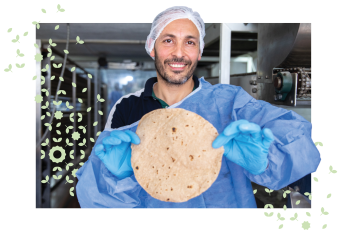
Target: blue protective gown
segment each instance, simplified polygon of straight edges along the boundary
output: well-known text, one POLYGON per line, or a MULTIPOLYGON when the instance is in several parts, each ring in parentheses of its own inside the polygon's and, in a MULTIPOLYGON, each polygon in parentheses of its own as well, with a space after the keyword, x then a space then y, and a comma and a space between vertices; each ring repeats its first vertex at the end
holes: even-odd
MULTIPOLYGON (((200 77, 200 86, 194 91, 181 101, 168 108, 182 108, 197 113, 212 124, 221 133, 227 125, 236 120, 244 119, 257 124, 262 128, 270 128, 275 138, 269 149, 269 165, 265 172, 259 175, 253 175, 243 168, 223 157, 220 173, 217 179, 210 188, 200 195, 186 202, 179 203, 171 202, 164 202, 151 197, 138 183, 134 175, 121 180, 109 172, 93 150, 88 160, 76 173, 79 180, 76 189, 78 200, 82 208, 104 208, 108 207, 119 208, 257 208, 252 188, 251 181, 274 190, 278 190, 301 178, 310 173, 315 172, 320 162, 320 155, 311 138, 311 123, 295 112, 276 107, 264 101, 256 100, 241 88, 237 86, 220 84, 212 85, 200 77)), ((105 129, 97 139, 96 144, 101 143, 102 139, 115 129, 105 129)), ((118 128, 118 130, 129 129, 135 133, 139 121, 130 125, 118 128)))

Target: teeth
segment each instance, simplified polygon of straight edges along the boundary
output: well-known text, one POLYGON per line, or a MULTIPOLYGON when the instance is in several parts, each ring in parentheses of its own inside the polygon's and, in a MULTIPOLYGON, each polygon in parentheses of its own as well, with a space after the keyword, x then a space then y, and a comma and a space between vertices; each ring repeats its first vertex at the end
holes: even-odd
POLYGON ((185 65, 171 64, 169 64, 170 66, 175 67, 184 67, 185 65))

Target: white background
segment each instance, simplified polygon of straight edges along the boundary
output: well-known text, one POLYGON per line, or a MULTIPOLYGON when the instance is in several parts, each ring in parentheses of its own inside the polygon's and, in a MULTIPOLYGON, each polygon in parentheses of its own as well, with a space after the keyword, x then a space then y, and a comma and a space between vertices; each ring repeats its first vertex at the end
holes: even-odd
POLYGON ((341 1, 219 1, 157 1, 90 1, 30 1, 18 0, 3 2, 1 6, 1 17, 0 34, 1 38, 0 87, 1 111, 0 115, 1 133, 1 166, 0 170, 1 184, 0 196, 2 213, 0 226, 2 230, 21 230, 31 228, 38 230, 62 230, 66 229, 91 230, 151 230, 155 229, 166 230, 277 230, 280 224, 284 225, 281 230, 303 230, 301 225, 305 220, 311 223, 311 230, 321 230, 324 224, 328 225, 326 230, 344 230, 346 200, 344 196, 346 189, 346 122, 346 75, 345 66, 346 44, 346 26, 345 7, 341 1), (140 209, 136 210, 126 209, 35 209, 35 202, 35 89, 35 83, 32 79, 35 74, 35 27, 31 22, 52 23, 115 23, 119 22, 150 23, 158 13, 173 5, 185 5, 198 12, 206 23, 257 23, 280 22, 312 23, 312 77, 313 97, 312 106, 313 142, 321 141, 324 146, 319 148, 322 160, 317 172, 311 177, 317 177, 319 182, 312 181, 313 209, 290 210, 276 209, 273 217, 266 217, 261 209, 190 209, 168 210, 154 209, 150 210, 140 209), (337 170, 337 174, 328 174, 330 165, 337 170), (277 212, 279 211, 286 221, 277 221, 277 212), (65 9, 64 13, 56 13, 58 4, 65 9), (11 43, 17 34, 20 36, 20 43, 11 43), (26 56, 22 58, 16 56, 17 48, 26 56), (15 63, 25 63, 25 68, 17 69, 15 63), (289 221, 296 211, 299 221, 289 221), (321 215, 321 207, 328 211, 329 215, 321 215), (13 67, 11 72, 4 72, 10 63, 13 67), (28 36, 22 37, 25 31, 29 32, 28 36), (306 211, 311 212, 311 218, 306 215, 306 211), (8 28, 13 28, 11 33, 7 33, 8 28), (46 10, 46 15, 41 12, 42 8, 46 10), (327 200, 328 193, 333 195, 327 200))

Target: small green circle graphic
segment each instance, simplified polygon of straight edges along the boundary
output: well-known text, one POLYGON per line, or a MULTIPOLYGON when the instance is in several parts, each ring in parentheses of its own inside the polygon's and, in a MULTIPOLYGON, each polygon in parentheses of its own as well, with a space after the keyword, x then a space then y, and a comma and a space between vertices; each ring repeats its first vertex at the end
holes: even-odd
POLYGON ((66 154, 64 149, 63 148, 59 146, 56 146, 52 148, 49 153, 49 156, 52 162, 58 163, 62 162, 65 158, 66 154), (55 151, 59 151, 61 155, 60 158, 55 158, 53 154, 55 151))

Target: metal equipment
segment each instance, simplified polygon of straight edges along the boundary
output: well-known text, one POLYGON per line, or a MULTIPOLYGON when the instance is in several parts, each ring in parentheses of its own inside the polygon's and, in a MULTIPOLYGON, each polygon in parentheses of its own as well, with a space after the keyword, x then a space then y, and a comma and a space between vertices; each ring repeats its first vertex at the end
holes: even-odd
POLYGON ((270 24, 258 24, 258 53, 257 76, 257 94, 255 98, 263 100, 278 105, 298 106, 300 105, 311 106, 311 24, 307 23, 272 23, 270 24))

